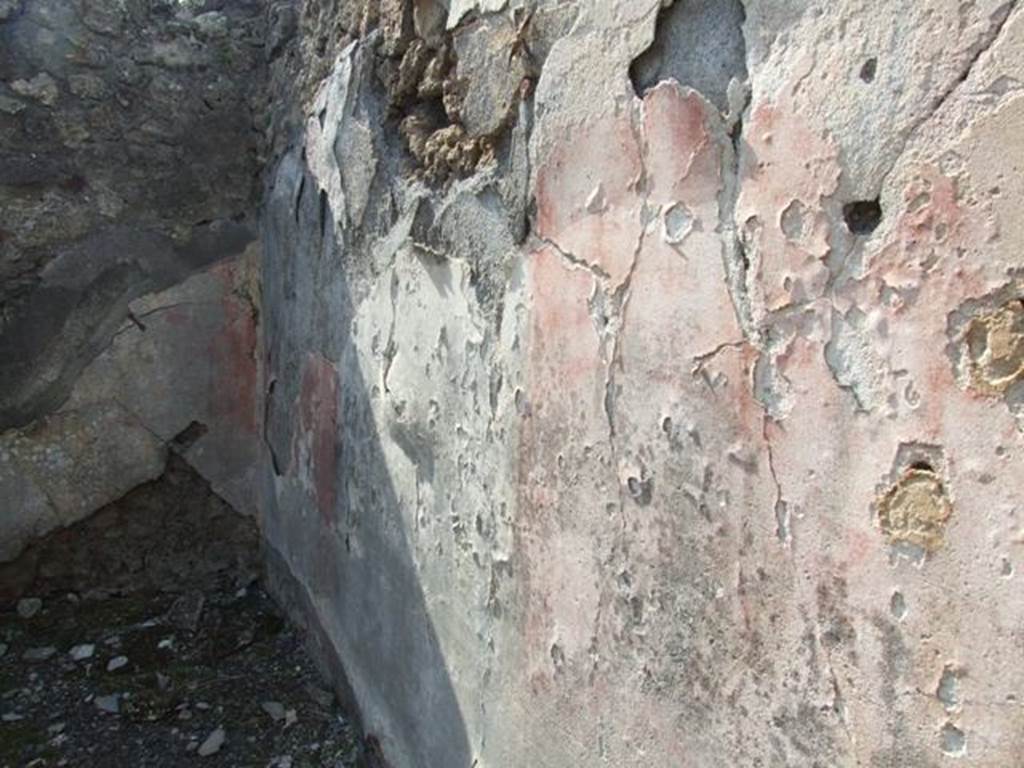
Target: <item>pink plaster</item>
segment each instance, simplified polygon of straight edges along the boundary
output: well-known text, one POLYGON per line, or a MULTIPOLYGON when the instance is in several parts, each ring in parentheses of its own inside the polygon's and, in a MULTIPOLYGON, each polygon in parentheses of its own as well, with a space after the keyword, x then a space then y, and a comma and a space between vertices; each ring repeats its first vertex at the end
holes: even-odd
POLYGON ((329 525, 333 522, 337 491, 336 461, 338 432, 338 401, 339 385, 337 371, 329 361, 314 353, 307 353, 303 365, 298 407, 299 425, 296 447, 298 461, 293 461, 293 465, 309 472, 317 507, 325 523, 329 525), (307 458, 304 463, 301 458, 304 454, 307 458))

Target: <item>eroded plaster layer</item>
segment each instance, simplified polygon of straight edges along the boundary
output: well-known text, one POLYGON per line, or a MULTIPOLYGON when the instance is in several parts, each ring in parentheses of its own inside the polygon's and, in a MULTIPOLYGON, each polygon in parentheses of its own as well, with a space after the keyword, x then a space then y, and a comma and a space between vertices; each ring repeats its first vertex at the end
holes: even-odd
POLYGON ((263 523, 278 568, 288 572, 355 697, 374 742, 392 766, 907 765, 1013 765, 1019 756, 1024 682, 1016 662, 1024 606, 1014 586, 1021 553, 1021 281, 1020 180, 1024 13, 1013 3, 722 3, 607 0, 599 3, 436 2, 375 5, 365 30, 327 52, 330 72, 302 104, 304 126, 270 172, 262 227, 267 417, 263 523), (496 61, 520 80, 510 84, 492 72, 496 61))

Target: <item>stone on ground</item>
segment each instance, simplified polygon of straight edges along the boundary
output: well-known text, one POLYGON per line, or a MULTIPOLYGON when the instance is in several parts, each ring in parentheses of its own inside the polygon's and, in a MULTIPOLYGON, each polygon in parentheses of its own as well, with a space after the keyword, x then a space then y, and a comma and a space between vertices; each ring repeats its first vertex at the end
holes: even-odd
POLYGON ((226 737, 226 731, 221 727, 219 727, 211 732, 198 748, 198 754, 203 757, 211 756, 219 751, 225 743, 226 737))

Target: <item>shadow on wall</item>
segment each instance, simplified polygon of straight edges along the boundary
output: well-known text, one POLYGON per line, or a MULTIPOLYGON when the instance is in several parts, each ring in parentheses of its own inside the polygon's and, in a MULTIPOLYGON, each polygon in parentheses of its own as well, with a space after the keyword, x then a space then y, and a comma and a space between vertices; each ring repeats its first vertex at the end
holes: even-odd
POLYGON ((347 270, 353 269, 335 236, 333 211, 296 149, 282 158, 269 190, 262 225, 266 396, 265 439, 268 455, 262 512, 271 587, 300 623, 308 627, 315 654, 359 713, 370 753, 377 751, 378 765, 468 768, 473 763, 466 728, 422 588, 400 501, 391 479, 372 410, 372 392, 363 375, 350 332, 354 303, 347 270))

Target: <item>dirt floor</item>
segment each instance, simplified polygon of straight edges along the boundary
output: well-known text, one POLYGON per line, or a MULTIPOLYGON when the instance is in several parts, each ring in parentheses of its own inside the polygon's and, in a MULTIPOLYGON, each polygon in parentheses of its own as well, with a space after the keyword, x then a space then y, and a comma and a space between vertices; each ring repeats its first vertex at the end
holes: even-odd
POLYGON ((100 767, 172 766, 349 767, 357 764, 360 743, 356 731, 320 680, 303 649, 301 637, 282 618, 263 590, 256 585, 236 590, 231 587, 179 594, 137 593, 122 597, 83 599, 72 594, 47 600, 21 599, 16 609, 0 614, 0 766, 77 766, 100 767))

